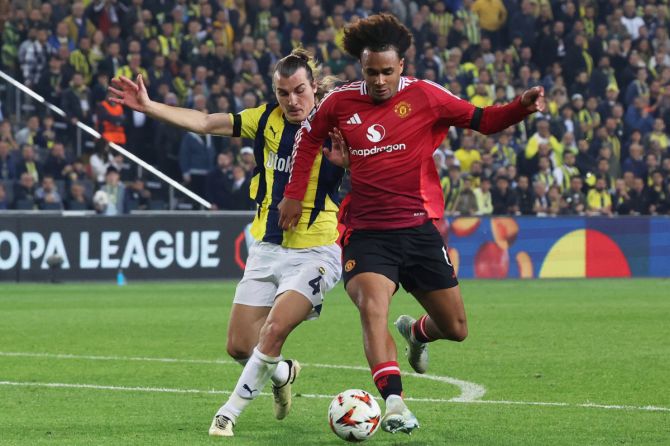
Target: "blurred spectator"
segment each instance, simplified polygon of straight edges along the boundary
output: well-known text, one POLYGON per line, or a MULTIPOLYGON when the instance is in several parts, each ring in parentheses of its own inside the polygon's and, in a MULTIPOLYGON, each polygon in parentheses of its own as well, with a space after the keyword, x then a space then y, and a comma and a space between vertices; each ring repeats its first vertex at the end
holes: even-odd
POLYGON ((502 35, 500 32, 506 24, 507 18, 507 10, 504 4, 501 0, 475 0, 472 6, 472 11, 478 15, 482 33, 482 37, 488 37, 491 42, 495 42, 496 50, 502 43, 502 35))
POLYGON ((98 130, 105 140, 121 145, 127 144, 126 132, 124 127, 125 119, 125 113, 122 105, 114 103, 105 98, 100 104, 97 109, 98 130))
POLYGON ((256 203, 250 197, 250 177, 246 175, 244 170, 240 165, 233 166, 231 190, 231 201, 232 205, 231 209, 238 210, 252 210, 256 208, 256 203))
POLYGON ((48 35, 46 29, 40 27, 39 29, 33 28, 29 29, 28 39, 23 42, 19 48, 18 53, 18 57, 20 64, 24 83, 31 88, 37 85, 47 64, 48 51, 46 43, 48 35))
POLYGON ((54 55, 52 55, 49 59, 48 69, 43 72, 36 87, 36 92, 43 96, 47 101, 53 104, 60 104, 63 91, 66 89, 69 81, 68 73, 64 70, 62 62, 60 58, 54 55))
POLYGON ((649 135, 647 139, 650 143, 653 141, 657 141, 660 149, 663 154, 669 154, 668 148, 670 147, 670 139, 665 131, 666 126, 662 118, 655 118, 653 125, 653 131, 649 135))
POLYGON ((538 172, 533 178, 534 184, 539 183, 543 184, 545 187, 545 191, 548 191, 552 185, 556 184, 556 180, 553 175, 550 162, 548 157, 544 156, 540 156, 538 160, 538 172))
POLYGON ((111 166, 115 167, 117 173, 120 173, 122 167, 121 163, 117 160, 112 152, 111 152, 108 141, 102 139, 98 139, 95 144, 95 150, 90 159, 91 175, 94 181, 99 185, 103 184, 109 167, 111 166))
POLYGON ((72 5, 72 10, 70 15, 65 18, 65 22, 68 28, 68 37, 72 42, 79 42, 81 36, 92 36, 95 32, 96 28, 92 21, 85 17, 85 7, 83 2, 79 1, 75 1, 72 5))
POLYGON ((256 166, 256 163, 253 148, 249 147, 250 146, 246 146, 241 148, 239 156, 239 163, 245 171, 247 176, 252 175, 256 166))
POLYGON ((233 158, 231 153, 228 152, 218 153, 216 161, 217 165, 207 174, 206 181, 206 193, 205 197, 218 209, 233 209, 234 205, 233 198, 231 194, 234 180, 233 171, 233 158))
POLYGON ((496 184, 491 193, 493 212, 494 215, 515 215, 519 209, 517 205, 517 198, 515 193, 509 188, 509 178, 504 175, 498 175, 495 180, 496 184))
POLYGON ((71 164, 66 156, 64 145, 60 142, 55 142, 44 164, 44 174, 52 177, 56 180, 64 180, 72 170, 71 164))
POLYGON ((630 155, 623 163, 623 171, 625 172, 629 171, 633 173, 635 177, 639 177, 644 178, 647 174, 647 170, 645 162, 643 155, 643 147, 639 144, 635 143, 630 145, 629 151, 630 155))
POLYGON ((574 175, 569 178, 570 187, 563 193, 562 209, 560 213, 567 215, 584 215, 586 208, 586 198, 583 192, 582 193, 583 183, 582 178, 578 175, 574 175))
POLYGON ((62 209, 62 198, 57 188, 53 177, 45 175, 41 181, 41 185, 35 192, 35 199, 40 209, 48 209, 52 210, 56 209, 62 209))
POLYGON ((520 38, 523 45, 532 45, 534 41, 536 29, 536 20, 532 8, 532 0, 522 0, 520 10, 515 13, 510 17, 508 25, 509 35, 508 37, 510 41, 514 40, 516 38, 520 38))
POLYGON ((448 215, 455 215, 457 211, 458 198, 463 187, 463 180, 460 174, 460 167, 456 165, 453 165, 448 168, 448 175, 441 179, 442 188, 445 204, 445 213, 448 215))
POLYGON ((563 151, 563 164, 559 167, 554 168, 553 172, 553 176, 556 184, 560 187, 562 191, 566 191, 569 189, 572 177, 580 174, 579 170, 576 166, 576 157, 574 153, 570 151, 563 151))
POLYGON ((487 177, 482 177, 480 182, 480 186, 474 189, 474 194, 476 199, 477 209, 476 215, 491 215, 493 211, 492 199, 491 194, 491 180, 487 177))
POLYGON ((68 117, 71 124, 70 131, 70 137, 71 141, 76 141, 76 124, 80 121, 86 124, 90 124, 91 120, 92 109, 90 99, 90 90, 84 83, 84 79, 81 73, 74 73, 68 89, 63 92, 62 101, 62 107, 68 117))
POLYGON ((107 203, 102 212, 106 215, 118 215, 124 213, 126 208, 125 199, 126 197, 124 184, 120 182, 119 170, 111 164, 107 169, 105 177, 105 184, 99 189, 107 195, 107 203))
POLYGON ((561 206, 562 198, 561 194, 560 189, 557 185, 552 185, 549 189, 547 196, 549 200, 549 208, 548 212, 550 216, 555 216, 559 214, 561 210, 561 206))
POLYGON ((580 140, 578 143, 578 149, 579 151, 576 157, 576 165, 580 172, 583 177, 590 173, 594 173, 597 167, 596 160, 591 156, 589 152, 590 150, 588 142, 585 140, 580 140))
POLYGON ((93 206, 90 198, 86 196, 86 190, 84 186, 79 182, 73 182, 70 186, 69 191, 69 195, 68 199, 66 203, 66 208, 70 210, 92 210, 93 206))
POLYGON ((11 123, 7 120, 0 122, 0 141, 3 141, 7 143, 10 151, 10 154, 12 150, 18 150, 19 146, 14 137, 11 123))
POLYGON ((179 155, 179 163, 182 175, 183 183, 198 195, 204 195, 206 190, 206 176, 212 170, 214 163, 214 155, 215 151, 212 145, 212 135, 201 135, 191 132, 187 132, 183 137, 180 148, 179 155))
POLYGON ((533 185, 534 196, 533 213, 539 216, 545 216, 549 214, 550 206, 550 202, 547 193, 547 189, 544 183, 538 182, 534 182, 533 185))
POLYGON ((475 147, 475 138, 470 134, 462 136, 462 147, 455 151, 455 156, 459 163, 462 173, 470 173, 470 168, 473 162, 481 160, 481 154, 475 147))
POLYGON ((471 177, 468 175, 464 175, 462 187, 458 196, 455 207, 456 215, 468 216, 475 215, 478 211, 476 197, 472 189, 471 177))
POLYGON ((589 190, 587 197, 587 215, 612 215, 612 200, 607 188, 607 178, 603 175, 598 175, 596 179, 595 187, 589 190))
POLYGON ((644 178, 634 178, 633 187, 629 192, 629 210, 632 215, 648 215, 650 208, 650 200, 644 178))
POLYGON ((121 54, 121 49, 120 42, 116 41, 110 41, 106 48, 105 57, 98 63, 98 73, 105 73, 110 78, 114 77, 124 64, 121 54))
POLYGON ((32 176, 35 182, 40 181, 42 174, 42 166, 35 154, 34 148, 31 144, 25 143, 21 145, 21 158, 16 163, 16 175, 19 177, 26 172, 32 176))
POLYGON ((30 116, 27 120, 26 125, 27 126, 19 130, 16 134, 16 140, 17 144, 21 145, 28 144, 42 147, 46 146, 41 136, 39 127, 40 123, 38 116, 30 116))
POLYGON ((125 194, 125 205, 126 207, 124 212, 127 213, 133 210, 147 210, 151 199, 151 191, 147 190, 144 182, 140 179, 136 179, 133 181, 128 183, 125 194))
POLYGON ((36 190, 35 183, 36 185, 35 177, 27 172, 23 172, 20 176, 20 180, 15 185, 14 194, 14 202, 12 208, 16 209, 24 202, 31 209, 35 209, 35 194, 36 190))
POLYGON ((0 141, 0 180, 13 180, 18 178, 15 162, 10 152, 9 148, 9 144, 5 141, 0 141))
POLYGON ((654 215, 658 214, 660 209, 660 213, 664 213, 664 205, 667 200, 667 193, 666 186, 662 172, 658 170, 651 173, 652 185, 648 188, 649 208, 650 213, 654 215))
POLYGON ((67 21, 60 21, 57 25, 54 33, 49 37, 47 42, 48 48, 50 54, 57 54, 61 46, 64 46, 68 48, 70 52, 74 51, 75 47, 75 41, 71 39, 68 34, 69 30, 67 21))
POLYGON ((516 204, 518 211, 521 215, 530 215, 534 214, 535 196, 534 198, 533 192, 530 188, 529 179, 526 175, 521 175, 518 179, 516 191, 516 204))

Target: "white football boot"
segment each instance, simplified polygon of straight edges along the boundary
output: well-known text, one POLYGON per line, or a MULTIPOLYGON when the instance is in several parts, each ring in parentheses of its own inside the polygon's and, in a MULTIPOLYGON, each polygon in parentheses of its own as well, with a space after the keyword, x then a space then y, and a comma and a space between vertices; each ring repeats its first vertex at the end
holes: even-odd
POLYGON ((407 407, 401 397, 397 395, 390 395, 386 401, 386 412, 381 421, 381 426, 382 430, 391 433, 403 432, 411 435, 413 430, 420 427, 417 419, 407 407))
POLYGON ((229 418, 224 415, 216 415, 213 420, 211 425, 209 429, 209 436, 215 436, 230 437, 234 436, 233 430, 234 422, 229 418))
POLYGON ((286 360, 289 366, 289 377, 286 383, 278 387, 273 384, 272 386, 272 390, 274 398, 274 412, 276 419, 281 420, 285 418, 291 410, 292 402, 292 384, 298 376, 302 367, 297 360, 286 360))
POLYGON ((407 346, 405 350, 408 361, 411 366, 416 373, 423 374, 427 371, 429 358, 427 345, 416 340, 412 332, 412 325, 417 321, 409 315, 401 315, 395 322, 394 324, 399 332, 405 339, 407 343, 407 346))

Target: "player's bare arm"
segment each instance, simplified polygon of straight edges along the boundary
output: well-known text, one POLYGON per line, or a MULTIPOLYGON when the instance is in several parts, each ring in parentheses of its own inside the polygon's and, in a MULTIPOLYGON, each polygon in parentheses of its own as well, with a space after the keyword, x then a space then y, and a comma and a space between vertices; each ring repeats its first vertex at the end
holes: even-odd
POLYGON ((231 136, 233 132, 233 124, 231 115, 227 113, 206 114, 197 110, 170 106, 150 99, 141 75, 138 75, 135 82, 124 76, 112 79, 111 84, 108 90, 111 94, 110 98, 111 102, 120 104, 159 120, 163 121, 181 128, 201 134, 213 134, 225 136, 231 136))

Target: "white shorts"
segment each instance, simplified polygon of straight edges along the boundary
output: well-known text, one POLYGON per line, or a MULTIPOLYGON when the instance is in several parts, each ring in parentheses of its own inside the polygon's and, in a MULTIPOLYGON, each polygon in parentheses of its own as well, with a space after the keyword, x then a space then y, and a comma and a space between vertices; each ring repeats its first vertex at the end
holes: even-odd
POLYGON ((325 293, 333 288, 341 278, 341 250, 338 244, 303 249, 287 248, 274 244, 265 242, 254 242, 250 248, 245 270, 243 277, 237 286, 233 303, 254 306, 272 307, 277 296, 289 290, 295 291, 306 297, 312 303, 313 311, 306 319, 317 319, 320 313, 325 293))

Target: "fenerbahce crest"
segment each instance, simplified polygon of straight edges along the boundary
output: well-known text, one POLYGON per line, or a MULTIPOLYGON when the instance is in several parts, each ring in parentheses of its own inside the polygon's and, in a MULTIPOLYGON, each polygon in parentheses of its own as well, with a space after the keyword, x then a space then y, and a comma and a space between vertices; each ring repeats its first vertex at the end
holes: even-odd
POLYGON ((408 102, 404 101, 402 101, 395 105, 394 110, 394 111, 398 117, 403 118, 407 117, 411 112, 412 110, 411 106, 408 102))

